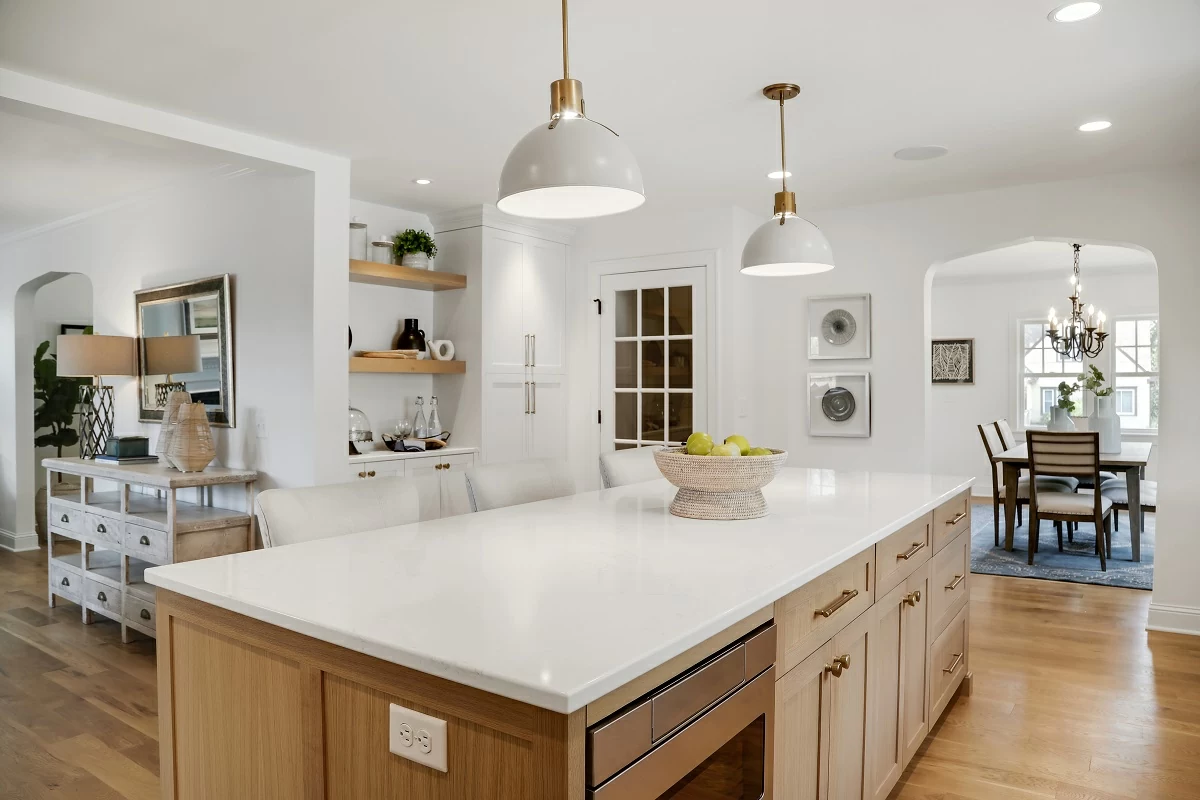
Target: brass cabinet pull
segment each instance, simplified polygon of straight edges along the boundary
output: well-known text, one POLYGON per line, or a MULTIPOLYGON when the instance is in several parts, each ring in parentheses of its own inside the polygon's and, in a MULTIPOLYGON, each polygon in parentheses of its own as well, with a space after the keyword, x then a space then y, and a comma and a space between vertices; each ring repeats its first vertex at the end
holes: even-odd
POLYGON ((449 470, 452 466, 448 463, 443 463, 441 466, 443 470, 449 470))
POLYGON ((60 583, 60 585, 65 586, 71 586, 67 577, 63 577, 60 583))
POLYGON ((150 541, 147 535, 142 535, 139 539, 139 544, 143 546, 150 546, 150 541))
POLYGON ((376 476, 376 471, 372 470, 367 473, 367 477, 372 478, 376 476))
POLYGON ((101 591, 97 593, 97 598, 100 602, 105 603, 107 602, 107 598, 105 592, 101 591))
POLYGON ((904 553, 896 555, 898 560, 908 560, 926 545, 924 542, 917 542, 912 544, 911 548, 904 553))
POLYGON ((531 407, 531 414, 536 414, 536 382, 531 382, 531 394, 532 398, 531 407))
POLYGON ((825 664, 825 671, 832 674, 835 677, 840 677, 843 671, 849 669, 851 662, 849 653, 844 655, 836 656, 833 660, 833 664, 825 664))
POLYGON ((524 410, 525 414, 530 414, 529 385, 529 381, 524 382, 525 406, 524 410))
POLYGON ((530 335, 525 333, 524 338, 524 343, 525 348, 524 355, 524 366, 529 368, 530 364, 530 335))
POLYGON ((530 366, 536 366, 536 334, 530 334, 531 345, 531 349, 530 366))
POLYGON ((953 518, 945 522, 946 525, 951 526, 955 525, 966 517, 966 511, 960 512, 953 518))
POLYGON ((363 479, 367 477, 366 472, 362 471, 358 473, 358 478, 363 479))
POLYGON ((69 518, 67 514, 63 514, 61 517, 60 521, 65 523, 69 523, 69 518))
POLYGON ((151 614, 147 609, 143 608, 140 612, 139 616, 144 620, 151 620, 151 614))
POLYGON ((101 523, 97 525, 97 533, 108 533, 105 525, 101 523))
POLYGON ((858 589, 848 589, 843 591, 840 597, 824 608, 815 610, 815 614, 823 617, 828 618, 846 604, 859 595, 858 589))
POLYGON ((916 590, 904 596, 903 602, 911 606, 914 606, 921 601, 922 597, 920 590, 916 590))
POLYGON ((963 657, 963 653, 958 653, 954 654, 954 658, 949 667, 943 669, 943 673, 953 673, 957 669, 961 662, 963 657))
POLYGON ((965 579, 965 574, 961 575, 956 575, 950 584, 946 585, 944 589, 952 591, 957 588, 965 579))

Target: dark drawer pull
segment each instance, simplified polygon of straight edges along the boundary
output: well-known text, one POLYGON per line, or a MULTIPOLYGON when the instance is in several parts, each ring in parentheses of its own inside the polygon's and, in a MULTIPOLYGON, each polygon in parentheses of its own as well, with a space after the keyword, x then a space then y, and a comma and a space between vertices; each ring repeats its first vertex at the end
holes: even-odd
POLYGON ((60 519, 60 521, 65 523, 69 523, 69 518, 67 514, 63 514, 60 519))
POLYGON ((825 618, 829 618, 834 613, 847 603, 859 595, 858 589, 848 589, 843 591, 842 596, 826 607, 815 611, 815 615, 819 615, 825 618))
POLYGON ((60 585, 69 587, 70 585, 69 581, 67 577, 63 577, 60 583, 60 585))
POLYGON ((101 523, 96 526, 97 533, 108 533, 105 525, 101 523))
POLYGON ((151 614, 147 609, 143 608, 140 612, 140 616, 142 620, 147 620, 147 621, 151 619, 151 614))
POLYGON ((925 546, 924 542, 917 542, 912 544, 911 548, 907 552, 896 555, 898 560, 908 560, 925 546))
POLYGON ((143 546, 150 546, 150 541, 147 535, 142 535, 139 539, 139 544, 143 546))
POLYGON ((100 602, 105 603, 107 602, 107 598, 105 592, 101 591, 97 593, 97 598, 100 602))

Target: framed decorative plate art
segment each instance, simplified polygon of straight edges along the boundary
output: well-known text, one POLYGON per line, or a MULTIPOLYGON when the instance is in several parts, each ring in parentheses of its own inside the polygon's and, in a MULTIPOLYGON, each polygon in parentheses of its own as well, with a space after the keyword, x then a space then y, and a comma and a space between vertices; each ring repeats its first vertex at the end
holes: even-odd
POLYGON ((974 385, 974 338, 964 338, 962 339, 932 339, 932 370, 931 379, 933 384, 974 385))
POLYGON ((871 356, 871 307, 869 294, 857 294, 811 297, 807 298, 809 359, 865 359, 871 356))
POLYGON ((808 378, 808 431, 810 436, 853 437, 865 438, 871 435, 871 422, 870 375, 865 372, 848 373, 809 373, 808 378))

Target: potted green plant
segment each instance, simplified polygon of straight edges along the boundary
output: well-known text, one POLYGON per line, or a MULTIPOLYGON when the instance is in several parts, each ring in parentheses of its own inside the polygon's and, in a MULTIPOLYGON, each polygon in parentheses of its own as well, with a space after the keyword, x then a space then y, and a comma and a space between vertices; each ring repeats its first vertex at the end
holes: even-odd
POLYGON ((429 260, 436 257, 437 247, 432 236, 425 231, 414 229, 408 229, 394 237, 393 252, 394 260, 402 266, 420 269, 429 269, 429 260))
MULTIPOLYGON (((78 403, 80 385, 88 379, 58 377, 56 355, 48 353, 50 342, 45 340, 38 347, 33 357, 34 375, 34 398, 37 405, 34 410, 35 448, 54 447, 59 458, 63 457, 64 449, 79 444, 79 433, 72 427, 78 403)), ((35 514, 39 541, 44 543, 48 532, 46 517, 46 494, 53 489, 53 494, 66 494, 73 489, 78 490, 78 483, 64 482, 60 473, 55 487, 40 487, 35 498, 35 514)))
POLYGON ((1051 416, 1048 426, 1048 430, 1055 431, 1072 431, 1076 429, 1071 417, 1077 406, 1072 397, 1074 393, 1078 391, 1080 387, 1078 383, 1069 383, 1063 381, 1058 384, 1057 389, 1059 396, 1056 406, 1051 409, 1051 416))
POLYGON ((1106 453, 1117 453, 1121 450, 1120 424, 1112 404, 1112 397, 1114 390, 1113 386, 1104 387, 1105 378, 1102 372, 1093 365, 1089 365, 1088 369, 1078 377, 1085 389, 1095 395, 1095 407, 1089 418, 1088 429, 1099 433, 1100 451, 1106 453))

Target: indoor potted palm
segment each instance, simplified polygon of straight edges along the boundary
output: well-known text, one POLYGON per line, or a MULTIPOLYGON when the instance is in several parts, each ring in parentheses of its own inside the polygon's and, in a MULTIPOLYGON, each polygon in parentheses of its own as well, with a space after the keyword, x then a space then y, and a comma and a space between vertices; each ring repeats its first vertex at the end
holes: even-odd
MULTIPOLYGON (((79 386, 88 379, 58 377, 56 355, 48 353, 50 342, 45 340, 38 347, 33 357, 34 373, 34 401, 39 404, 34 409, 35 448, 55 448, 57 457, 62 458, 65 449, 78 445, 79 434, 72 426, 79 400, 79 386)), ((35 512, 36 530, 40 543, 44 543, 48 532, 46 516, 46 495, 49 490, 55 495, 78 493, 79 485, 74 478, 65 482, 61 473, 56 473, 56 481, 52 487, 42 486, 35 495, 35 512)))
POLYGON ((1077 406, 1071 396, 1080 388, 1078 383, 1068 383, 1063 381, 1058 384, 1057 389, 1059 396, 1056 406, 1051 409, 1051 417, 1047 427, 1049 431, 1070 432, 1077 430, 1071 417, 1077 406))
POLYGON ((436 256, 437 248, 432 236, 425 231, 413 229, 408 229, 394 237, 393 253, 395 262, 403 266, 420 269, 429 269, 429 260, 436 256))
POLYGON ((1113 386, 1104 387, 1105 378, 1103 373, 1093 365, 1089 365, 1089 369, 1079 376, 1084 388, 1095 396, 1095 409, 1089 417, 1089 431, 1099 432, 1099 448, 1102 453, 1119 453, 1121 448, 1120 424, 1112 404, 1113 386))

